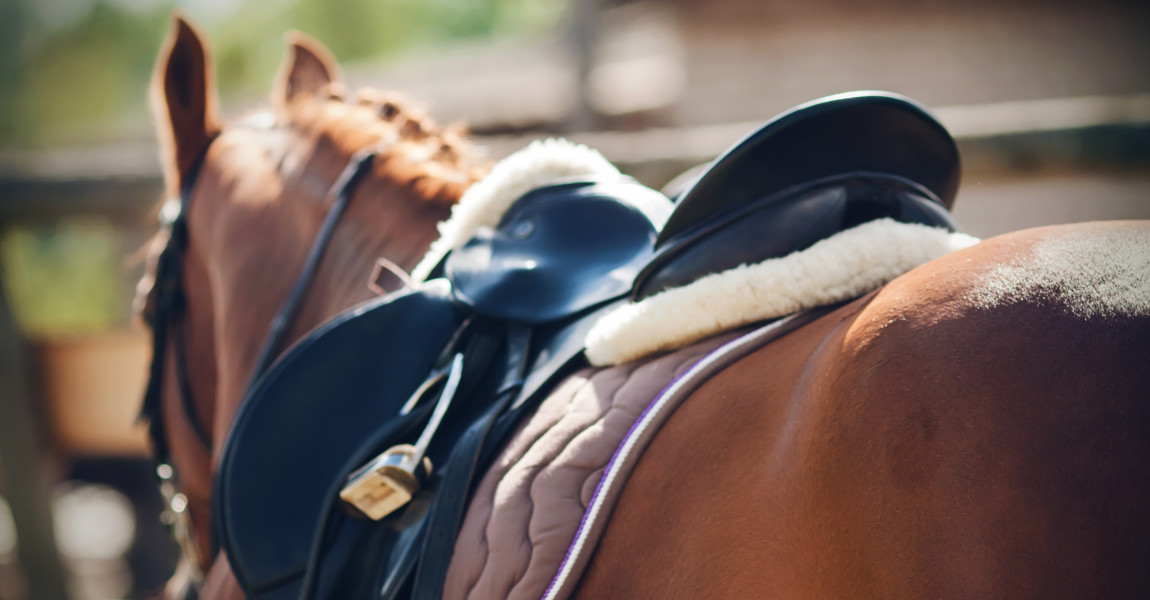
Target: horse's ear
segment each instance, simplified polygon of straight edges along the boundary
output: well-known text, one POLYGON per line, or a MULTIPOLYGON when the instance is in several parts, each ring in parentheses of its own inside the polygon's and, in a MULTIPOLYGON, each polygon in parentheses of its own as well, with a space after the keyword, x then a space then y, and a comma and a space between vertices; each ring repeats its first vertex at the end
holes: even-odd
POLYGON ((288 53, 280 68, 273 91, 273 101, 276 106, 282 109, 298 98, 307 97, 315 97, 322 93, 341 93, 341 79, 338 65, 331 52, 319 42, 307 35, 291 30, 285 37, 288 48, 288 53))
POLYGON ((152 110, 155 118, 165 164, 165 178, 173 191, 179 189, 219 129, 215 80, 209 49, 200 34, 179 12, 174 12, 170 30, 160 53, 151 83, 152 110))

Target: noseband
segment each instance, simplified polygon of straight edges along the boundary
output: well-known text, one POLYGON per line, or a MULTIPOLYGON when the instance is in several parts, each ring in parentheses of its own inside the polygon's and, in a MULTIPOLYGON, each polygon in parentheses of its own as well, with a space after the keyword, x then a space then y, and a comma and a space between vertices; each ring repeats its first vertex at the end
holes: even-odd
MULTIPOLYGON (((165 433, 162 394, 169 332, 171 336, 178 390, 185 418, 205 449, 211 452, 212 440, 208 427, 197 417, 188 374, 185 312, 186 296, 182 281, 184 253, 188 242, 187 217, 192 195, 207 153, 206 147, 189 172, 178 199, 168 199, 161 209, 159 219, 162 227, 168 234, 167 242, 157 259, 154 284, 155 302, 152 313, 145 315, 152 330, 152 360, 139 419, 148 421, 157 475, 166 506, 164 521, 168 523, 185 559, 189 561, 197 581, 201 575, 192 541, 186 497, 178 491, 178 479, 173 466, 165 433)), ((330 240, 355 188, 377 153, 373 147, 354 154, 326 196, 334 198, 292 290, 274 318, 249 382, 248 389, 265 373, 276 357, 295 318, 330 240)), ((218 549, 213 535, 212 550, 214 555, 218 549)))

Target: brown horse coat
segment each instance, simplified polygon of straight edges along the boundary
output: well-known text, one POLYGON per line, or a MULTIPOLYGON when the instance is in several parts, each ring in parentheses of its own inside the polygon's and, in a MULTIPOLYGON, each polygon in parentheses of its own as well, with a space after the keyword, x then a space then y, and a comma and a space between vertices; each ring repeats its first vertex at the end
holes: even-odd
POLYGON ((681 407, 652 443, 629 481, 579 593, 579 598, 991 598, 1150 597, 1150 256, 1150 222, 1059 226, 1008 234, 934 261, 751 355, 714 378, 681 407))

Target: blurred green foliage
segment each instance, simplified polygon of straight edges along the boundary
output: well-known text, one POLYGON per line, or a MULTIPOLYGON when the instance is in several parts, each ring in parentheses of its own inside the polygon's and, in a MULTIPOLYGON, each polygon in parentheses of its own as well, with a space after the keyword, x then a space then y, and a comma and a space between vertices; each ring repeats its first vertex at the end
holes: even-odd
POLYGON ((107 223, 91 220, 72 220, 49 226, 14 228, 0 238, 0 266, 3 270, 10 305, 24 331, 39 336, 47 336, 95 331, 111 327, 124 318, 130 301, 121 275, 125 258, 116 230, 107 223))
MULTIPOLYGON (((0 145, 21 147, 97 142, 124 136, 147 134, 147 83, 174 4, 164 0, 8 0, 0 4, 0 112, 0 145)), ((208 36, 214 48, 221 94, 225 97, 265 91, 283 52, 282 33, 294 28, 320 39, 344 62, 444 46, 460 41, 499 35, 520 35, 552 29, 566 4, 561 0, 208 0, 197 2, 176 2, 208 36)))

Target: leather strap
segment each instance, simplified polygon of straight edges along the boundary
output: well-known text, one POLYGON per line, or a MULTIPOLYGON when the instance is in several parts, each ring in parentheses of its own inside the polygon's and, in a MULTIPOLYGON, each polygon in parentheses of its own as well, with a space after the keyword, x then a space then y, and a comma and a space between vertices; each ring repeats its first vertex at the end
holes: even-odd
MULTIPOLYGON (((152 314, 144 314, 151 327, 153 351, 146 388, 138 419, 148 421, 154 459, 158 466, 168 462, 169 457, 166 437, 163 432, 162 403, 163 377, 166 365, 169 329, 177 329, 176 345, 183 345, 181 327, 185 300, 182 287, 182 262, 187 243, 186 219, 195 185, 211 142, 211 140, 186 174, 181 186, 178 199, 168 199, 160 211, 160 223, 170 237, 157 259, 154 284, 155 300, 152 314)), ((193 401, 185 382, 187 377, 184 357, 178 348, 175 367, 181 380, 180 391, 184 410, 197 437, 210 449, 210 437, 195 415, 193 401)))
POLYGON ((277 355, 287 333, 289 325, 293 322, 338 223, 360 178, 368 169, 377 153, 374 148, 368 148, 354 155, 331 188, 335 196, 333 203, 310 250, 300 274, 290 294, 271 323, 271 327, 254 368, 248 386, 249 390, 265 372, 277 355))
POLYGON ((379 600, 396 600, 408 582, 421 554, 416 551, 416 547, 424 538, 427 522, 425 518, 416 533, 408 539, 402 547, 398 548, 400 560, 394 569, 390 571, 381 586, 378 594, 379 600))
MULTIPOLYGON (((303 600, 309 600, 316 597, 323 562, 329 541, 329 533, 338 518, 347 518, 339 509, 340 501, 339 492, 345 483, 345 478, 339 477, 334 480, 325 497, 328 499, 321 513, 322 517, 313 540, 306 568, 299 598, 303 600)), ((427 419, 434 403, 426 403, 407 415, 386 422, 355 451, 340 472, 346 474, 353 472, 391 440, 411 435, 418 431, 418 425, 427 419)), ((288 573, 287 578, 295 577, 299 573, 288 573)))
MULTIPOLYGON (((149 377, 138 419, 148 421, 154 460, 158 466, 168 466, 170 456, 162 416, 162 396, 169 330, 173 332, 174 360, 182 408, 190 427, 206 449, 210 450, 213 445, 210 433, 197 416, 187 370, 186 323, 184 317, 185 297, 182 285, 183 255, 187 245, 187 215, 194 189, 211 144, 210 140, 183 180, 178 200, 169 200, 161 211, 161 223, 169 235, 168 242, 157 258, 156 273, 156 296, 154 310, 148 319, 152 328, 153 355, 149 369, 149 377)), ((270 366, 287 332, 287 326, 293 321, 336 226, 347 205, 358 180, 367 169, 376 153, 374 149, 365 149, 354 156, 332 187, 335 197, 292 292, 275 318, 250 380, 249 388, 270 366)), ((211 535, 212 554, 218 552, 218 535, 211 535)), ((218 531, 214 521, 209 531, 218 531)))
MULTIPOLYGON (((162 398, 170 330, 174 332, 175 357, 174 361, 182 410, 193 432, 205 448, 211 448, 211 436, 197 416, 187 374, 184 309, 185 298, 182 286, 183 254, 187 244, 186 220, 195 184, 211 144, 210 140, 183 178, 178 199, 168 199, 160 211, 160 224, 168 232, 168 240, 157 259, 155 274, 153 312, 144 315, 152 329, 152 357, 149 369, 149 376, 137 421, 147 421, 154 465, 162 495, 171 499, 177 491, 178 477, 170 463, 170 455, 164 430, 162 398)), ((178 529, 173 529, 175 539, 192 570, 185 594, 189 597, 198 596, 198 586, 203 573, 194 559, 196 551, 190 532, 180 534, 178 529)), ((179 509, 169 502, 165 509, 174 515, 179 509)), ((210 541, 213 554, 217 551, 215 536, 210 541)))
MULTIPOLYGON (((317 597, 323 561, 330 541, 329 534, 338 518, 347 518, 338 509, 340 504, 339 491, 346 481, 346 477, 386 446, 402 442, 415 435, 418 429, 415 425, 426 422, 436 402, 426 402, 419 405, 413 412, 387 422, 351 456, 325 496, 328 500, 321 513, 321 522, 314 538, 299 597, 302 600, 310 600, 317 597)), ((473 395, 503 343, 503 330, 493 322, 481 319, 468 319, 440 355, 448 358, 461 349, 466 358, 462 382, 458 391, 459 400, 466 401, 473 395)), ((387 576, 380 593, 396 594, 407 581, 420 555, 410 550, 423 541, 429 527, 429 514, 420 526, 421 530, 411 537, 400 560, 387 576)), ((458 485, 450 483, 455 476, 458 446, 444 466, 444 471, 437 489, 442 490, 445 485, 452 488, 458 485)), ((465 496, 470 479, 462 484, 465 496)), ((440 504, 441 497, 437 495, 434 507, 440 504)), ((497 407, 501 409, 505 402, 501 400, 497 407)), ((514 397, 508 392, 505 397, 514 397)))
POLYGON ((480 451, 495 420, 507 406, 513 396, 505 393, 500 401, 492 405, 479 420, 472 424, 460 438, 452 454, 449 466, 428 517, 427 530, 415 579, 415 586, 412 596, 413 600, 433 599, 437 600, 441 597, 446 571, 451 559, 456 536, 478 461, 480 451))
POLYGON ((174 358, 178 366, 176 372, 182 407, 185 417, 196 435, 205 448, 212 448, 212 439, 210 434, 196 412, 189 375, 186 367, 187 363, 186 320, 182 318, 182 305, 179 319, 171 325, 175 337, 173 341, 174 358))
POLYGON ((453 451, 449 464, 428 517, 426 535, 414 581, 413 600, 440 598, 457 534, 479 462, 493 425, 515 398, 526 370, 531 331, 522 325, 509 325, 508 340, 510 363, 509 376, 500 387, 497 401, 461 435, 453 451))

